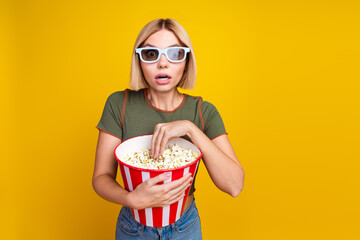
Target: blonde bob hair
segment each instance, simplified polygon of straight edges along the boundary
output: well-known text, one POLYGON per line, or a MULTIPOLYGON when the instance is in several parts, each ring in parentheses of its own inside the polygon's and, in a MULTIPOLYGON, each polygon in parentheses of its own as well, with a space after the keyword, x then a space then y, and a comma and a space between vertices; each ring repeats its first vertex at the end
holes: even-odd
POLYGON ((166 18, 167 19, 158 18, 146 24, 140 32, 135 42, 133 52, 131 65, 130 82, 130 88, 136 90, 148 87, 149 85, 146 80, 143 74, 140 64, 140 59, 138 55, 135 51, 136 48, 142 47, 147 38, 154 33, 164 29, 171 31, 175 34, 183 46, 190 48, 190 52, 187 57, 186 62, 185 68, 181 79, 177 87, 185 89, 193 89, 195 85, 196 79, 197 68, 192 44, 188 35, 184 28, 176 21, 174 19, 166 18))

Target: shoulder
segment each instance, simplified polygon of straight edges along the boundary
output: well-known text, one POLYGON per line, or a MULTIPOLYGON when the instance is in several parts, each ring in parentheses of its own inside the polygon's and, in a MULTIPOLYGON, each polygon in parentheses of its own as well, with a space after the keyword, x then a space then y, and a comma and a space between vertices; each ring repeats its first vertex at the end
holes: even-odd
POLYGON ((145 89, 143 88, 138 90, 126 89, 124 91, 124 100, 126 104, 126 105, 133 104, 137 105, 142 104, 144 103, 145 99, 145 89))
POLYGON ((202 100, 202 97, 200 96, 195 96, 189 95, 184 93, 184 94, 186 97, 186 101, 190 103, 191 104, 201 104, 202 100))
POLYGON ((209 114, 216 113, 217 111, 217 110, 214 104, 208 101, 202 101, 201 106, 201 110, 203 113, 204 114, 208 113, 209 114))
POLYGON ((112 93, 108 96, 108 100, 115 101, 113 100, 118 100, 124 98, 126 94, 126 90, 122 90, 124 91, 116 91, 112 93))
POLYGON ((186 94, 187 98, 189 102, 200 106, 202 114, 203 113, 207 113, 215 111, 217 111, 215 105, 208 101, 206 101, 200 96, 194 96, 186 94))
POLYGON ((127 97, 127 90, 123 90, 121 91, 116 91, 109 94, 107 98, 106 103, 107 106, 116 107, 121 107, 126 99, 127 97))
POLYGON ((215 105, 208 101, 202 101, 202 109, 207 110, 211 110, 216 109, 215 105))
POLYGON ((143 89, 137 90, 137 91, 129 89, 127 89, 120 91, 116 91, 112 93, 108 96, 108 101, 114 102, 118 102, 120 101, 122 102, 130 97, 133 98, 137 96, 139 96, 143 93, 143 89))
POLYGON ((123 92, 128 96, 133 96, 131 97, 139 96, 143 96, 144 94, 145 88, 141 88, 143 89, 134 90, 130 89, 125 89, 123 92))

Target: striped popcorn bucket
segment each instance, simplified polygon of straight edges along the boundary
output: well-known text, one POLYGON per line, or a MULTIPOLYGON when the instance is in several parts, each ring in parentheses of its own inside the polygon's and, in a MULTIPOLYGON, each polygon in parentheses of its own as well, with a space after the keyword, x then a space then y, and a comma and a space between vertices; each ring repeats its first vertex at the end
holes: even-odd
MULTIPOLYGON (((151 143, 152 135, 145 135, 128 139, 118 145, 115 149, 114 153, 117 160, 119 162, 119 166, 125 189, 132 192, 138 185, 147 180, 165 172, 171 172, 171 177, 159 184, 167 183, 179 179, 189 172, 194 176, 203 153, 193 144, 189 141, 182 138, 173 138, 167 145, 176 144, 185 149, 190 149, 199 154, 199 157, 194 161, 182 167, 170 169, 145 169, 132 166, 121 161, 120 159, 128 153, 132 153, 140 150, 143 148, 151 149, 151 143)), ((187 187, 184 198, 179 201, 164 207, 147 208, 139 210, 135 209, 131 209, 132 215, 139 223, 153 227, 163 227, 171 224, 177 221, 183 213, 185 202, 191 187, 187 187)))

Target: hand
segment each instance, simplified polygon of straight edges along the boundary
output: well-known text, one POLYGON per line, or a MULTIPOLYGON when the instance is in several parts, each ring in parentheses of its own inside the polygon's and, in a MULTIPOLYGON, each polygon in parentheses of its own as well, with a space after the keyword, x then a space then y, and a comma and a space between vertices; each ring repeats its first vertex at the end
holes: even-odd
POLYGON ((169 177, 164 173, 152 178, 138 185, 133 191, 129 193, 130 201, 132 204, 132 208, 138 209, 142 209, 152 207, 161 207, 169 205, 178 201, 184 197, 185 191, 187 188, 191 186, 192 178, 190 172, 181 178, 172 182, 159 185, 157 183, 162 182, 169 177))
POLYGON ((176 137, 180 137, 186 135, 187 132, 190 127, 190 124, 194 124, 193 123, 187 120, 177 120, 179 121, 175 121, 166 123, 160 123, 156 125, 154 131, 151 143, 151 152, 150 154, 152 158, 156 158, 162 155, 165 149, 166 144, 173 138, 176 137))

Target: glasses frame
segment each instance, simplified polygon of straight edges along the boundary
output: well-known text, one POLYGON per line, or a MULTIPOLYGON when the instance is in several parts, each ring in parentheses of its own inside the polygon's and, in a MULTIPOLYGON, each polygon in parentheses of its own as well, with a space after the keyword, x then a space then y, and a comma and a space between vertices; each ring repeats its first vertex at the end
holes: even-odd
POLYGON ((169 47, 163 50, 159 48, 153 47, 145 47, 141 48, 136 48, 135 52, 139 55, 142 62, 149 63, 153 63, 158 62, 162 54, 164 54, 169 62, 171 62, 176 63, 181 62, 185 60, 187 56, 188 55, 186 54, 190 52, 190 48, 186 47, 169 47), (142 58, 141 50, 150 50, 152 49, 160 51, 159 52, 158 58, 155 60, 151 61, 147 61, 142 58), (185 51, 184 58, 180 60, 170 60, 168 56, 167 51, 170 49, 182 49, 185 51))

